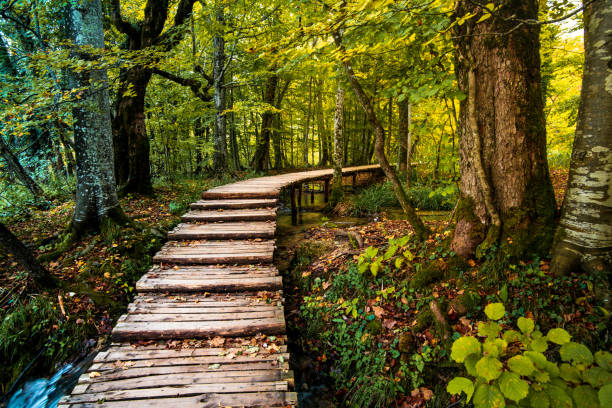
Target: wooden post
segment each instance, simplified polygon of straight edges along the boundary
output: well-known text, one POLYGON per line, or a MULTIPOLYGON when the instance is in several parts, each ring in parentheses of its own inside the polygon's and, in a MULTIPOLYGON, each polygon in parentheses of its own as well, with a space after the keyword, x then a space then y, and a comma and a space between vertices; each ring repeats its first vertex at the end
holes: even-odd
POLYGON ((325 179, 324 182, 324 201, 326 204, 329 200, 329 193, 330 181, 329 179, 325 179))
POLYGON ((310 183, 311 192, 310 197, 311 205, 314 205, 315 197, 315 193, 314 189, 315 185, 314 183, 310 183))
POLYGON ((297 225, 297 205, 296 200, 295 187, 291 185, 290 189, 291 201, 291 213, 292 225, 297 225))
POLYGON ((298 214, 300 214, 302 209, 302 189, 303 187, 301 183, 297 184, 297 188, 298 194, 297 199, 298 207, 297 205, 298 210, 298 214))
POLYGON ((356 178, 357 174, 355 173, 353 173, 352 176, 352 188, 353 192, 355 191, 356 187, 356 178))

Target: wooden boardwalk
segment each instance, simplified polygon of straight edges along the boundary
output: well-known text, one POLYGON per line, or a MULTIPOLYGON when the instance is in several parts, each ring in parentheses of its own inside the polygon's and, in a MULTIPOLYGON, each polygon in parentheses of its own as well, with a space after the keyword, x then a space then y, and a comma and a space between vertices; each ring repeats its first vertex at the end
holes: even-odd
MULTIPOLYGON (((324 181, 326 197, 332 170, 316 170, 247 180, 211 189, 202 194, 203 200, 191 204, 191 211, 182 217, 183 222, 168 234, 169 241, 154 257, 155 265, 138 281, 136 288, 138 295, 128 307, 127 314, 120 317, 112 333, 113 343, 106 351, 98 353, 89 369, 81 376, 71 395, 64 397, 58 407, 107 407, 112 408, 135 407, 297 407, 297 395, 293 390, 293 374, 288 365, 282 292, 282 280, 273 264, 276 208, 281 189, 290 187, 294 214, 296 209, 295 192, 305 182, 324 181)), ((343 175, 355 178, 359 174, 379 171, 379 166, 364 166, 343 169, 343 175)))

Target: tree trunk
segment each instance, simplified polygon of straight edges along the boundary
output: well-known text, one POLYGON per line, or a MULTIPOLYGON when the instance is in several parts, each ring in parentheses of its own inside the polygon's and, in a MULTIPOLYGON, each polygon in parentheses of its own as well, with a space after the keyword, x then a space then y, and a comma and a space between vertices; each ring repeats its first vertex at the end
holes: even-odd
MULTIPOLYGON (((75 205, 72 225, 73 231, 77 236, 87 229, 96 228, 105 228, 109 222, 125 223, 126 219, 118 201, 114 173, 112 139, 107 73, 105 69, 98 69, 71 73, 77 87, 89 87, 83 96, 82 103, 73 108, 77 182, 75 205)), ((104 48, 104 38, 100 0, 86 0, 85 3, 71 9, 71 36, 76 47, 87 47, 104 48)), ((78 57, 90 59, 90 55, 82 54, 78 57)))
POLYGON ((38 261, 34 255, 11 231, 6 228, 4 224, 0 223, 0 243, 13 258, 25 269, 29 276, 33 278, 36 283, 46 287, 54 285, 53 279, 49 272, 38 261))
MULTIPOLYGON (((499 242, 504 245, 504 252, 517 257, 534 254, 544 255, 548 253, 552 240, 556 207, 546 156, 546 139, 540 76, 539 26, 523 25, 506 35, 493 37, 489 34, 508 32, 517 26, 512 17, 528 20, 538 20, 538 2, 534 0, 495 1, 497 8, 496 15, 478 24, 479 16, 471 18, 464 24, 455 28, 456 69, 459 87, 468 97, 461 102, 460 135, 461 198, 457 211, 457 222, 451 248, 461 256, 483 255, 488 248, 499 242)), ((468 0, 456 2, 456 15, 459 19, 467 13, 480 13, 480 7, 468 0)))
POLYGON ((612 58, 612 0, 603 0, 590 3, 584 11, 585 62, 580 105, 567 189, 563 203, 561 220, 556 232, 552 253, 551 269, 557 276, 580 270, 589 273, 609 275, 612 271, 612 99, 610 62, 612 58))
POLYGON ((406 172, 407 166, 407 154, 409 142, 409 118, 410 104, 407 98, 398 103, 398 137, 400 145, 398 158, 399 170, 402 173, 406 172))
POLYGON ((304 167, 308 167, 309 163, 308 156, 308 152, 309 150, 308 145, 310 125, 310 121, 312 101, 312 83, 313 79, 310 76, 309 83, 309 93, 308 106, 306 114, 306 122, 304 131, 303 148, 303 155, 304 167))
MULTIPOLYGON (((261 131, 258 140, 252 166, 255 171, 263 171, 268 169, 270 141, 275 113, 269 109, 262 114, 262 120, 261 131)), ((264 89, 263 101, 272 107, 275 105, 275 99, 278 82, 278 77, 275 73, 271 73, 266 82, 264 89)))
MULTIPOLYGON (((375 136, 374 147, 374 152, 385 175, 392 185, 395 193, 408 221, 413 229, 417 238, 423 240, 429 235, 430 231, 424 224, 408 201, 406 193, 395 171, 386 158, 384 150, 384 130, 375 112, 370 99, 363 89, 353 70, 350 60, 345 58, 343 61, 344 70, 348 80, 355 94, 367 116, 368 120, 374 131, 375 136)), ((345 51, 340 35, 335 31, 334 39, 337 46, 344 55, 345 51)))
POLYGON ((319 165, 326 166, 329 162, 329 155, 328 146, 329 146, 326 128, 325 127, 325 116, 323 100, 323 95, 324 81, 320 79, 319 83, 317 97, 318 132, 321 146, 320 150, 321 154, 321 159, 319 165))
MULTIPOLYGON (((224 86, 225 54, 225 40, 222 35, 218 35, 213 38, 213 45, 214 49, 213 60, 214 97, 215 115, 214 135, 213 170, 218 174, 227 168, 226 116, 225 112, 226 106, 226 90, 224 86)), ((216 18, 217 22, 223 27, 224 16, 221 8, 218 12, 216 18)))
POLYGON ((8 169, 14 177, 16 177, 30 192, 36 198, 44 199, 44 194, 41 188, 26 171, 20 163, 16 155, 12 151, 1 135, 0 137, 0 156, 4 159, 8 169))
POLYGON ((344 136, 343 132, 344 118, 344 105, 345 93, 341 83, 338 83, 336 95, 336 101, 334 119, 334 139, 333 168, 334 168, 332 185, 330 199, 330 205, 333 207, 341 201, 342 201, 344 193, 342 178, 344 136))
POLYGON ((112 124, 115 160, 117 164, 115 175, 118 183, 124 192, 133 192, 147 195, 152 193, 150 166, 150 147, 145 122, 145 105, 146 89, 153 73, 150 70, 138 67, 132 67, 125 72, 125 77, 119 88, 116 114, 112 124))

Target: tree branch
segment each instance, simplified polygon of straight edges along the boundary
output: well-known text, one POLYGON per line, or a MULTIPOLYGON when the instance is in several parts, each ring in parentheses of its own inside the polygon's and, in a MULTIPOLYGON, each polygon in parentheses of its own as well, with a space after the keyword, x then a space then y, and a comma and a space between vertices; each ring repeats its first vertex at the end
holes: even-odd
POLYGON ((205 102, 211 102, 212 100, 211 96, 207 94, 212 85, 212 82, 207 80, 207 84, 205 85, 200 81, 190 78, 184 78, 168 72, 156 68, 153 69, 153 73, 163 77, 176 83, 182 86, 190 88, 194 95, 200 99, 205 102))
POLYGON ((110 18, 113 25, 121 32, 125 34, 129 37, 137 37, 140 33, 140 27, 129 22, 124 20, 121 15, 120 0, 110 0, 110 18))

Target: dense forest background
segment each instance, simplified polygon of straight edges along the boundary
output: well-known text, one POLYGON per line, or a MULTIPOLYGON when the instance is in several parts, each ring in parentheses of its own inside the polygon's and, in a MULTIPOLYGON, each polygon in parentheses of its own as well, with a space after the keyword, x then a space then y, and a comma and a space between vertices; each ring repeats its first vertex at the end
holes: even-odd
POLYGON ((303 382, 315 374, 337 390, 334 399, 352 406, 446 406, 478 392, 478 406, 494 406, 494 400, 544 397, 549 405, 583 406, 610 398, 610 371, 609 347, 609 283, 612 241, 609 65, 611 0, 448 1, 434 0, 268 0, 253 2, 243 0, 0 0, 0 317, 0 390, 8 396, 33 371, 44 374, 105 344, 114 322, 133 296, 135 283, 149 268, 167 233, 204 189, 241 179, 298 170, 379 163, 387 180, 342 190, 337 176, 326 217, 358 217, 359 224, 343 235, 352 239, 336 248, 337 226, 326 219, 303 235, 305 242, 287 255, 288 299, 296 315, 290 322, 290 335, 304 362, 303 382), (512 358, 514 333, 506 334, 518 318, 523 348, 537 353, 565 348, 558 363, 580 370, 579 378, 536 360, 534 372, 505 372, 490 378, 477 371, 457 349, 466 345, 478 332, 489 357, 512 358), (547 374, 560 381, 541 389, 523 390, 524 383, 548 384, 547 374), (475 323, 488 318, 487 327, 475 323))

